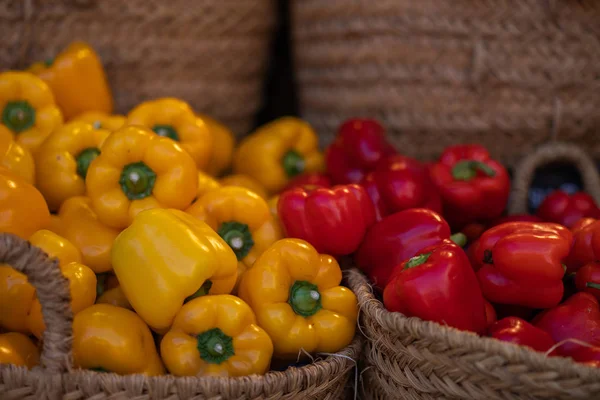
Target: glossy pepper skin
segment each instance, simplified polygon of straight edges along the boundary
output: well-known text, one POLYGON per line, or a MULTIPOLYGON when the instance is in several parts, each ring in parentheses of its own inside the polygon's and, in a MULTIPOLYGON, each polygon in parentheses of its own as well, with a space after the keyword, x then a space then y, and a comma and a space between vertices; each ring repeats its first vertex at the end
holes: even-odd
POLYGON ((266 201, 247 189, 233 186, 226 186, 209 192, 195 202, 186 212, 207 224, 222 238, 231 249, 237 258, 237 279, 238 283, 247 269, 251 267, 264 251, 283 236, 280 226, 270 212, 266 201))
POLYGON ((54 231, 68 240, 76 246, 82 255, 83 263, 89 267, 96 273, 103 273, 112 270, 111 255, 112 244, 120 232, 120 230, 109 227, 100 222, 97 215, 93 209, 91 199, 84 196, 77 196, 70 198, 63 203, 59 211, 58 217, 58 221, 54 228, 54 231))
POLYGON ((244 276, 240 285, 239 297, 250 305, 256 316, 258 323, 269 335, 273 341, 275 356, 286 359, 296 359, 301 348, 310 353, 319 352, 336 352, 349 344, 354 336, 358 309, 356 296, 347 288, 340 286, 342 275, 341 269, 335 259, 328 255, 320 254, 307 242, 297 239, 281 239, 264 253, 244 276))
POLYGON ((8 170, 0 166, 0 208, 2 211, 2 218, 0 218, 0 231, 17 235, 24 239, 28 239, 33 233, 50 225, 50 213, 46 202, 42 195, 35 187, 13 172, 8 170))
POLYGON ((141 212, 130 226, 118 235, 113 245, 112 252, 112 261, 114 272, 127 298, 134 309, 150 327, 160 333, 164 333, 171 325, 175 316, 187 298, 208 293, 215 294, 229 294, 237 279, 237 261, 234 253, 224 240, 206 224, 179 210, 154 209, 141 212))
POLYGON ((99 111, 107 113, 112 112, 113 106, 112 94, 100 58, 91 46, 84 42, 78 41, 72 43, 53 59, 46 62, 35 63, 29 68, 29 72, 34 73, 48 84, 56 97, 56 101, 67 119, 74 117, 79 114, 88 111, 99 111))
POLYGON ((80 114, 71 120, 71 122, 86 122, 92 125, 96 129, 101 129, 111 131, 111 132, 119 129, 125 125, 126 121, 126 117, 122 115, 114 114, 110 114, 102 112, 96 111, 90 111, 80 114))
POLYGON ((283 117, 262 126, 241 141, 234 154, 233 167, 234 173, 248 175, 260 182, 267 190, 271 194, 278 192, 284 188, 292 178, 306 172, 321 172, 324 168, 323 157, 318 148, 318 139, 314 130, 306 121, 293 117, 283 117))
POLYGON ((206 173, 202 171, 198 171, 198 188, 196 198, 196 200, 200 198, 207 193, 213 190, 220 188, 221 184, 214 178, 206 173))
POLYGON ((9 71, 0 73, 0 103, 1 123, 13 133, 16 141, 34 154, 45 139, 52 131, 63 123, 62 113, 56 105, 54 97, 48 85, 38 78, 30 73, 9 71))
POLYGON ((204 114, 197 114, 198 118, 201 119, 208 128, 212 137, 212 147, 208 165, 206 168, 206 172, 213 176, 220 176, 226 172, 231 166, 235 144, 235 137, 230 129, 220 122, 204 114))
POLYGON ((189 104, 184 101, 174 98, 161 98, 144 102, 133 109, 128 115, 126 124, 131 125, 139 125, 151 130, 159 136, 166 137, 179 143, 184 150, 191 155, 198 169, 203 170, 209 165, 213 143, 213 139, 207 124, 195 115, 189 104))
POLYGON ((21 333, 15 332, 10 332, 6 333, 0 334, 0 364, 12 364, 18 366, 24 366, 30 369, 38 365, 39 364, 40 352, 38 348, 29 337, 21 333))
POLYGON ((485 232, 475 244, 471 254, 473 267, 477 272, 480 284, 486 299, 494 303, 518 305, 533 308, 549 308, 557 305, 563 296, 564 288, 562 280, 565 272, 563 262, 569 253, 573 240, 571 232, 563 226, 551 223, 513 222, 499 225, 485 232))
POLYGON ((123 375, 138 374, 153 376, 164 374, 165 370, 157 351, 151 331, 141 318, 132 311, 119 307, 107 304, 96 304, 76 314, 73 321, 73 355, 75 367, 111 372, 123 375))
POLYGON ((376 168, 377 163, 387 157, 397 153, 394 147, 386 140, 384 128, 377 121, 369 119, 351 119, 346 121, 340 126, 336 137, 332 144, 326 149, 325 158, 328 172, 331 176, 334 183, 339 184, 360 183, 368 173, 376 168))
POLYGON ((491 159, 488 150, 481 145, 471 144, 450 146, 445 149, 437 163, 430 165, 429 170, 431 178, 441 196, 443 207, 443 214, 453 228, 458 229, 469 223, 490 220, 501 216, 506 207, 510 190, 510 179, 506 170, 498 161, 491 159))
POLYGON ((318 252, 337 256, 348 255, 356 251, 363 239, 367 230, 375 221, 374 208, 364 188, 356 184, 335 186, 331 189, 323 188, 309 189, 297 188, 285 191, 280 196, 278 203, 278 214, 286 233, 288 237, 298 238, 306 241, 316 248, 318 252))
POLYGON ((38 177, 37 187, 44 196, 51 211, 57 211, 65 200, 71 197, 85 195, 86 191, 86 186, 85 182, 89 165, 100 153, 100 148, 110 133, 110 131, 103 129, 95 129, 91 124, 83 122, 71 122, 62 126, 50 134, 39 149, 36 155, 36 173, 38 177))
POLYGON ((494 323, 489 329, 489 335, 493 338, 503 341, 529 347, 536 351, 543 352, 547 352, 551 347, 555 345, 555 342, 549 334, 543 330, 518 317, 506 317, 494 323))
POLYGON ((487 324, 488 328, 490 326, 497 321, 497 313, 494 307, 489 301, 485 300, 485 308, 487 324))
POLYGON ((258 181, 250 176, 238 174, 229 175, 219 180, 220 186, 233 186, 245 188, 255 193, 264 199, 267 199, 269 195, 265 187, 258 181))
POLYGON ((0 165, 4 167, 30 184, 35 184, 35 164, 33 156, 29 150, 15 141, 13 135, 8 128, 3 125, 0 125, 0 165))
POLYGON ((273 344, 268 334, 256 324, 256 318, 250 307, 237 297, 229 295, 209 295, 194 299, 184 305, 176 317, 170 330, 165 335, 160 343, 161 356, 169 372, 176 376, 210 376, 231 377, 244 376, 256 374, 261 375, 268 371, 273 351, 273 344))
POLYGON ((147 129, 135 126, 127 126, 110 134, 102 146, 101 152, 89 166, 86 179, 87 194, 91 198, 93 208, 100 222, 113 228, 122 229, 128 226, 140 211, 155 208, 167 208, 184 209, 190 205, 197 193, 198 172, 193 159, 173 140, 157 135, 147 129))
POLYGON ((565 263, 567 267, 567 273, 571 273, 575 272, 586 264, 600 260, 600 220, 592 218, 582 218, 570 228, 574 238, 573 246, 569 255, 565 263))
POLYGON ((593 295, 598 299, 600 299, 600 262, 593 262, 588 264, 587 264, 578 270, 575 276, 575 284, 578 291, 587 292, 593 295))
POLYGON ((377 287, 383 289, 386 285, 394 267, 417 254, 417 252, 426 247, 441 243, 443 239, 450 238, 451 234, 450 228, 444 219, 439 214, 427 209, 409 209, 391 215, 376 223, 368 230, 362 243, 355 254, 355 262, 370 278, 372 283, 377 287))
MULTIPOLYGON (((586 343, 592 346, 600 346, 600 311, 597 299, 591 293, 576 293, 560 305, 545 311, 538 315, 533 321, 535 326, 547 332, 557 344, 567 339, 575 339, 586 343)), ((578 353, 585 352, 588 348, 572 342, 566 342, 557 348, 557 354, 565 356, 570 356, 578 353)))
POLYGON ((417 255, 405 261, 395 268, 399 269, 393 272, 393 277, 386 286, 383 295, 383 303, 389 311, 402 313, 409 317, 418 317, 427 321, 432 321, 462 330, 470 331, 481 334, 487 329, 486 305, 475 274, 464 251, 447 238, 441 243, 420 250, 417 255))
POLYGON ((436 189, 429 177, 426 168, 413 158, 397 155, 387 158, 379 163, 375 169, 367 175, 361 184, 365 187, 375 207, 377 220, 379 221, 388 215, 411 208, 426 208, 439 213, 441 212, 441 201, 436 189))
POLYGON ((588 194, 584 192, 578 192, 574 194, 569 194, 561 190, 557 190, 546 197, 540 205, 536 212, 537 216, 548 222, 554 222, 565 226, 571 228, 582 218, 600 218, 600 210, 592 197, 588 194))
POLYGON ((332 185, 331 180, 328 175, 322 173, 318 173, 310 173, 302 174, 290 180, 288 184, 283 191, 293 189, 298 187, 311 188, 330 188, 332 185))

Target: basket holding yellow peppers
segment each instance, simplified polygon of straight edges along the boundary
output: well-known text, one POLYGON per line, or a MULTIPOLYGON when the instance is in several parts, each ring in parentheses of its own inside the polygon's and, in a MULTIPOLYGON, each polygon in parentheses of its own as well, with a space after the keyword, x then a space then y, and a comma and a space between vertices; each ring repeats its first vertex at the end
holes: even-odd
MULTIPOLYGON (((194 111, 185 101, 173 98, 148 99, 125 115, 114 115, 112 96, 103 67, 95 51, 85 43, 73 43, 51 62, 34 64, 25 71, 0 72, 0 201, 3 212, 0 231, 20 236, 58 260, 58 267, 69 282, 73 315, 73 351, 74 367, 121 374, 196 376, 243 376, 268 372, 276 359, 292 362, 312 354, 333 353, 347 346, 354 337, 358 309, 355 294, 341 285, 342 271, 334 255, 323 254, 306 241, 286 236, 277 213, 278 192, 324 168, 315 133, 305 121, 287 117, 261 127, 237 144, 232 133, 218 121, 194 111)), ((4 264, 0 268, 0 362, 32 367, 38 364, 45 325, 35 290, 24 275, 4 264)))

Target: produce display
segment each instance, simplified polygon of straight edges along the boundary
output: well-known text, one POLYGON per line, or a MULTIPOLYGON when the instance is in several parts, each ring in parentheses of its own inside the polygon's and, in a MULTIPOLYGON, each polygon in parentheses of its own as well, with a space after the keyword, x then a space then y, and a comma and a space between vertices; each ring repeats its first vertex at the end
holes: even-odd
MULTIPOLYGON (((2 209, 0 231, 22 237, 54 258, 69 283, 73 321, 73 367, 120 374, 233 377, 267 373, 276 362, 292 363, 339 351, 350 344, 357 331, 358 307, 356 295, 344 285, 343 269, 356 266, 366 274, 387 310, 514 344, 600 368, 600 209, 587 193, 569 195, 558 191, 547 197, 535 215, 505 215, 511 187, 507 169, 479 144, 459 144, 447 147, 436 161, 428 163, 406 156, 387 141, 383 125, 371 119, 349 119, 340 126, 335 140, 322 152, 312 125, 296 117, 283 117, 256 129, 238 142, 224 125, 175 98, 148 99, 123 115, 113 114, 113 100, 102 65, 94 50, 84 43, 73 43, 52 61, 35 64, 26 71, 0 72, 0 202, 2 209)), ((0 265, 0 362, 32 367, 38 365, 45 327, 40 303, 27 277, 7 265, 0 265)))

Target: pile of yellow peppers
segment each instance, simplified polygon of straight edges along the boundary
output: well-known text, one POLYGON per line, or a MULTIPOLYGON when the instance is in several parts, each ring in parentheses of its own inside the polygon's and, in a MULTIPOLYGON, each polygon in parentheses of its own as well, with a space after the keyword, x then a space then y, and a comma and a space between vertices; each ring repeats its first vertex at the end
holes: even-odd
MULTIPOLYGON (((184 100, 173 98, 148 99, 125 115, 113 114, 113 98, 100 58, 88 44, 79 42, 72 44, 51 60, 33 65, 25 71, 0 72, 0 231, 20 236, 58 260, 58 266, 69 283, 73 321, 73 353, 75 367, 109 373, 188 376, 243 376, 268 372, 274 359, 295 360, 309 354, 336 352, 349 344, 355 333, 358 303, 354 294, 341 285, 342 271, 334 256, 319 253, 306 241, 285 237, 276 212, 277 195, 296 174, 323 170, 323 155, 319 152, 316 134, 308 124, 296 118, 282 118, 260 128, 238 143, 225 125, 192 109, 184 100)), ((30 368, 38 365, 45 327, 41 305, 27 277, 7 265, 0 265, 0 361, 30 368)))

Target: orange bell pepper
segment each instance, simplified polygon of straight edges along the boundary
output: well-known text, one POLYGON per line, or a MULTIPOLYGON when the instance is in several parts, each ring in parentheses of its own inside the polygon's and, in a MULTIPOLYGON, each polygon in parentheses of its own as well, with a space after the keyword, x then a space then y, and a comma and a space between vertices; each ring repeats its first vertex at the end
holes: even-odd
POLYGON ((0 164, 22 178, 27 182, 31 184, 35 184, 35 166, 34 159, 30 151, 26 148, 13 140, 13 135, 10 130, 3 125, 0 125, 0 164))

